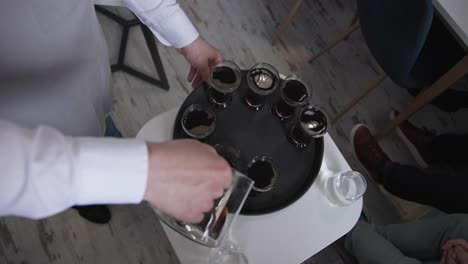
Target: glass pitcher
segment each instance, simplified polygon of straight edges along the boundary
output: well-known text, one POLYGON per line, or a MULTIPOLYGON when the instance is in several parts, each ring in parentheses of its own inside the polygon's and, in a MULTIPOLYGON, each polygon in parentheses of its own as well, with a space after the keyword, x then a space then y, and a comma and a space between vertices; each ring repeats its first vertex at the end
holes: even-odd
POLYGON ((226 233, 228 232, 233 222, 239 213, 254 183, 252 180, 236 170, 233 170, 232 183, 230 187, 226 189, 222 197, 215 200, 214 207, 210 212, 206 213, 204 219, 199 223, 194 224, 180 221, 156 209, 155 210, 162 221, 178 233, 202 245, 209 247, 215 247, 219 246, 226 233))

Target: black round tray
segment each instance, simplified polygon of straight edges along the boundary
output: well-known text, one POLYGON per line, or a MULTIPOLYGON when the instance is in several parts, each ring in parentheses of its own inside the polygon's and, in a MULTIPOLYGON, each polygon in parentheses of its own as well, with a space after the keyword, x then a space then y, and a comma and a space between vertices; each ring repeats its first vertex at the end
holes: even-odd
POLYGON ((206 83, 194 90, 186 99, 178 112, 174 127, 173 139, 190 138, 183 130, 181 124, 181 118, 185 109, 193 104, 205 104, 216 112, 216 126, 214 131, 204 142, 213 146, 217 144, 232 145, 240 151, 240 160, 233 166, 239 171, 247 175, 247 165, 256 156, 270 156, 278 167, 280 175, 273 189, 267 192, 256 195, 247 199, 240 214, 252 215, 270 213, 284 208, 290 205, 300 198, 312 185, 320 169, 322 161, 324 148, 323 138, 313 139, 305 149, 299 149, 289 142, 287 138, 288 129, 292 121, 287 122, 281 121, 272 115, 271 109, 280 97, 279 89, 268 96, 260 110, 256 111, 247 107, 242 100, 248 88, 246 80, 246 71, 242 71, 242 81, 240 87, 232 95, 232 101, 228 107, 223 109, 217 108, 209 102, 206 83))

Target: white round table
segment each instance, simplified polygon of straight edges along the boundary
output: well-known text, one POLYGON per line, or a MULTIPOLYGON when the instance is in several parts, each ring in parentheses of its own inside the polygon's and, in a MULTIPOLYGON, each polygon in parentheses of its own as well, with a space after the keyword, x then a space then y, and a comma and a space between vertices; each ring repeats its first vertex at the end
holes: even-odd
MULTIPOLYGON (((351 170, 349 166, 330 136, 326 134, 324 138, 324 157, 319 176, 309 190, 298 200, 287 208, 270 214, 255 216, 249 216, 239 215, 235 222, 231 233, 234 239, 247 256, 250 264, 283 263, 301 263, 351 230, 359 218, 362 207, 362 198, 350 206, 342 207, 337 207, 330 204, 322 192, 322 186, 327 177, 341 171, 351 170)), ((206 264, 212 249, 201 246, 183 237, 163 224, 166 233, 181 263, 193 264, 200 263, 206 264)), ((171 140, 174 122, 179 108, 175 108, 156 117, 147 122, 139 132, 137 137, 148 141, 159 142, 171 140)))

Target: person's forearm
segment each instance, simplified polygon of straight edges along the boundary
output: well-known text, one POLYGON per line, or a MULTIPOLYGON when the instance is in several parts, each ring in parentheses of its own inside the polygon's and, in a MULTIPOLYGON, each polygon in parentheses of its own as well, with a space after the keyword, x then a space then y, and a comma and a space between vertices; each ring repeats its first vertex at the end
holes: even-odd
POLYGON ((137 203, 141 201, 145 190, 148 171, 148 155, 146 145, 143 141, 133 139, 75 138, 65 136, 55 129, 48 127, 39 127, 33 130, 21 128, 9 122, 0 120, 0 166, 2 170, 0 177, 0 216, 13 215, 31 218, 43 218, 62 211, 73 205, 116 203, 137 203))

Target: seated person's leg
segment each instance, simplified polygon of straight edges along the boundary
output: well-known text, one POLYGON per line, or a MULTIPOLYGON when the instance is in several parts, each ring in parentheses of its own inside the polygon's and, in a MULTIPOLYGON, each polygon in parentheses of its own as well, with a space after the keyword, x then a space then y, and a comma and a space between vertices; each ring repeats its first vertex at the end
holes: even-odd
POLYGON ((452 165, 442 165, 432 166, 424 170, 392 162, 376 141, 371 131, 365 125, 360 125, 353 127, 353 133, 352 140, 356 156, 375 180, 380 183, 389 191, 393 194, 404 199, 420 203, 434 206, 448 213, 468 213, 468 205, 466 202, 466 186, 468 186, 468 170, 464 164, 458 166, 452 165))
POLYGON ((421 262, 416 259, 408 258, 396 247, 392 243, 376 232, 373 229, 369 224, 363 221, 359 221, 350 233, 348 233, 345 246, 357 259, 360 264, 417 264, 421 262))
MULTIPOLYGON (((466 53, 463 47, 457 40, 447 27, 442 19, 434 15, 431 27, 427 35, 424 45, 412 70, 412 77, 417 80, 427 80, 429 86, 439 79, 465 56, 466 53), (442 50, 446 52, 438 52, 442 50)), ((462 108, 468 107, 468 92, 454 90, 450 88, 435 98, 431 103, 440 109, 447 112, 454 112, 462 108)), ((407 89, 410 93, 416 96, 420 91, 424 89, 407 89)))
POLYGON ((376 227, 376 231, 401 251, 404 255, 424 261, 429 260, 439 260, 441 257, 441 248, 447 240, 456 239, 463 239, 468 240, 468 215, 460 214, 454 214, 450 215, 444 215, 432 218, 427 218, 403 224, 396 224, 380 227, 376 227))
POLYGON ((447 213, 468 213, 467 193, 468 179, 468 172, 466 169, 452 165, 446 165, 432 166, 425 169, 421 169, 396 163, 392 163, 392 165, 387 166, 381 177, 381 182, 385 189, 395 195, 404 199, 420 203, 433 206, 447 213))
POLYGON ((468 167, 468 134, 462 134, 458 135, 454 134, 444 134, 435 137, 433 144, 434 154, 439 162, 460 163, 466 164, 466 167, 468 167))
MULTIPOLYGON (((396 130, 398 135, 408 148, 418 164, 422 167, 426 167, 431 164, 435 164, 445 162, 455 163, 462 162, 468 162, 468 134, 459 134, 461 135, 449 134, 437 135, 433 132, 429 131, 424 128, 420 128, 412 124, 408 121, 404 121, 396 130)), ((393 111, 391 115, 392 119, 400 113, 393 111)))
MULTIPOLYGON (((448 89, 438 96, 431 101, 432 104, 441 110, 445 112, 455 112, 461 109, 468 108, 468 91, 460 91, 456 90, 448 89)), ((416 96, 425 89, 419 89, 413 90, 409 89, 408 92, 413 95, 416 96)))

